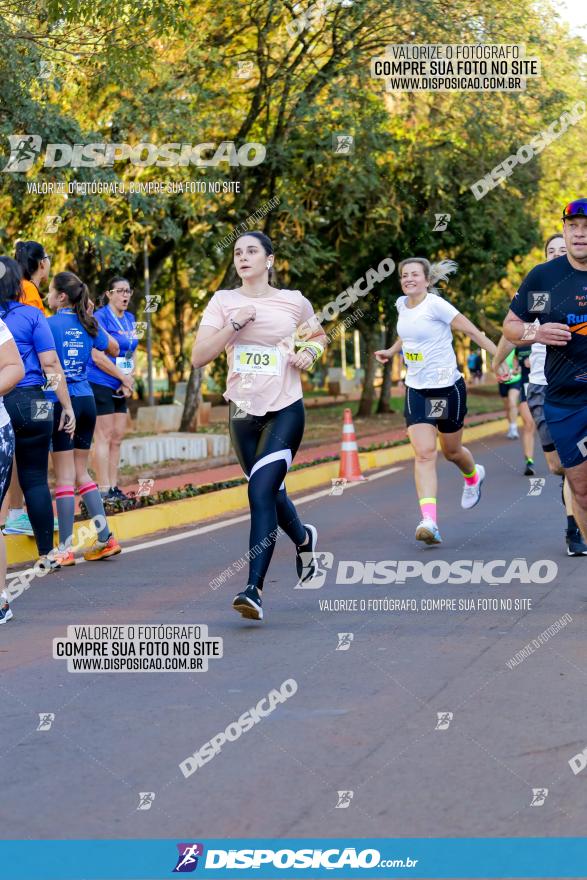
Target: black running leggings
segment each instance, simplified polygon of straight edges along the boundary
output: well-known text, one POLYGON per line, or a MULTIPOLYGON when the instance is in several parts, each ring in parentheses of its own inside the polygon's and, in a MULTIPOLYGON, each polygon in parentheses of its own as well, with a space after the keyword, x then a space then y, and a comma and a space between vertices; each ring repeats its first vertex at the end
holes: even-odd
POLYGON ((54 517, 50 491, 48 484, 48 462, 53 423, 52 409, 43 406, 46 399, 41 386, 17 387, 4 397, 4 404, 10 416, 15 436, 15 453, 18 477, 26 502, 27 510, 40 556, 47 555, 53 548, 53 533, 54 517))
POLYGON ((303 403, 301 399, 281 410, 269 412, 262 416, 248 415, 230 402, 230 436, 241 466, 249 479, 248 493, 251 516, 249 547, 249 577, 247 583, 261 589, 274 551, 278 525, 298 547, 306 540, 307 534, 292 502, 288 497, 284 485, 286 473, 299 447, 303 435, 305 418, 303 403))

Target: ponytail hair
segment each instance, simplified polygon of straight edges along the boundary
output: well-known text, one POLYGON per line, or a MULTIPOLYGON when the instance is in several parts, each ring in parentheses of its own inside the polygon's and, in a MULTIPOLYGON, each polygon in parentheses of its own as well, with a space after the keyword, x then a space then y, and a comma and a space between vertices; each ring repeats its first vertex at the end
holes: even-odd
POLYGON ((31 276, 38 270, 40 263, 45 258, 45 249, 40 243, 33 241, 24 241, 20 240, 16 242, 15 251, 15 258, 22 268, 24 279, 31 280, 31 276))
POLYGON ((404 266, 410 263, 417 263, 423 267, 424 275, 428 283, 428 292, 434 295, 438 295, 441 293, 436 286, 437 282, 442 281, 448 281, 450 275, 454 273, 458 270, 458 264, 452 260, 443 260, 436 263, 430 263, 426 258, 416 257, 402 260, 399 265, 399 273, 400 277, 404 266))
POLYGON ((80 280, 73 272, 63 271, 54 276, 53 281, 53 286, 58 293, 65 293, 79 320, 82 325, 92 337, 96 337, 99 327, 98 323, 88 310, 90 299, 87 285, 80 280))
POLYGON ((431 264, 429 276, 429 284, 430 282, 429 292, 439 296, 440 292, 436 286, 437 282, 442 281, 448 281, 450 275, 456 273, 458 269, 458 264, 452 260, 443 260, 439 262, 431 264))

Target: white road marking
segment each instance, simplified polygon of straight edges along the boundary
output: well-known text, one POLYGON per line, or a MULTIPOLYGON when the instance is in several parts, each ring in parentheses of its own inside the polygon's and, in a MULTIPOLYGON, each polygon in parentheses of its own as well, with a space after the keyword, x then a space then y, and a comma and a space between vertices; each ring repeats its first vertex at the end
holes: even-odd
MULTIPOLYGON (((249 512, 235 517, 195 528, 185 532, 166 537, 162 537, 146 541, 130 546, 124 545, 123 550, 124 555, 134 552, 168 544, 194 537, 249 520, 249 512)), ((370 482, 403 470, 403 466, 385 469, 367 476, 364 481, 346 483, 345 492, 352 488, 357 488, 370 482)), ((295 506, 329 495, 332 491, 332 487, 295 498, 295 506)), ((30 569, 23 569, 16 571, 9 571, 9 577, 16 576, 30 569)), ((76 560, 78 565, 86 562, 83 557, 76 560)))

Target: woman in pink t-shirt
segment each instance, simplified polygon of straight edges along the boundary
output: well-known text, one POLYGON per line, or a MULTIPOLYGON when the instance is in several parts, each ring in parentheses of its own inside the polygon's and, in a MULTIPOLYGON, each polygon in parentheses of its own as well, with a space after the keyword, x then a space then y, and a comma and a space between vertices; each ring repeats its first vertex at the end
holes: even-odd
POLYGON ((201 367, 213 360, 225 349, 228 361, 228 376, 225 397, 230 403, 230 436, 241 466, 249 481, 249 499, 251 518, 248 583, 245 589, 234 598, 233 607, 246 618, 263 619, 262 588, 275 545, 278 526, 291 538, 297 549, 296 564, 299 584, 311 580, 316 570, 315 554, 317 531, 313 525, 302 524, 285 488, 284 479, 302 439, 304 427, 304 409, 300 372, 311 368, 324 351, 326 337, 309 302, 300 291, 283 290, 270 286, 270 279, 274 256, 271 240, 260 231, 240 236, 235 242, 234 265, 243 285, 237 289, 216 291, 204 312, 192 353, 193 367, 201 367), (294 343, 294 339, 303 327, 303 342, 294 343))

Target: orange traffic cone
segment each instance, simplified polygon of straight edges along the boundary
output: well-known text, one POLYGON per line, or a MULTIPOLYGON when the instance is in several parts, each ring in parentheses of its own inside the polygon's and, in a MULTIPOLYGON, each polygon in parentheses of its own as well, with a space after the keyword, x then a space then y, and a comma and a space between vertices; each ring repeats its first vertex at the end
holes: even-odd
POLYGON ((343 430, 339 477, 351 481, 356 481, 363 480, 366 478, 361 474, 358 450, 354 426, 353 426, 351 409, 346 408, 344 412, 343 430))

